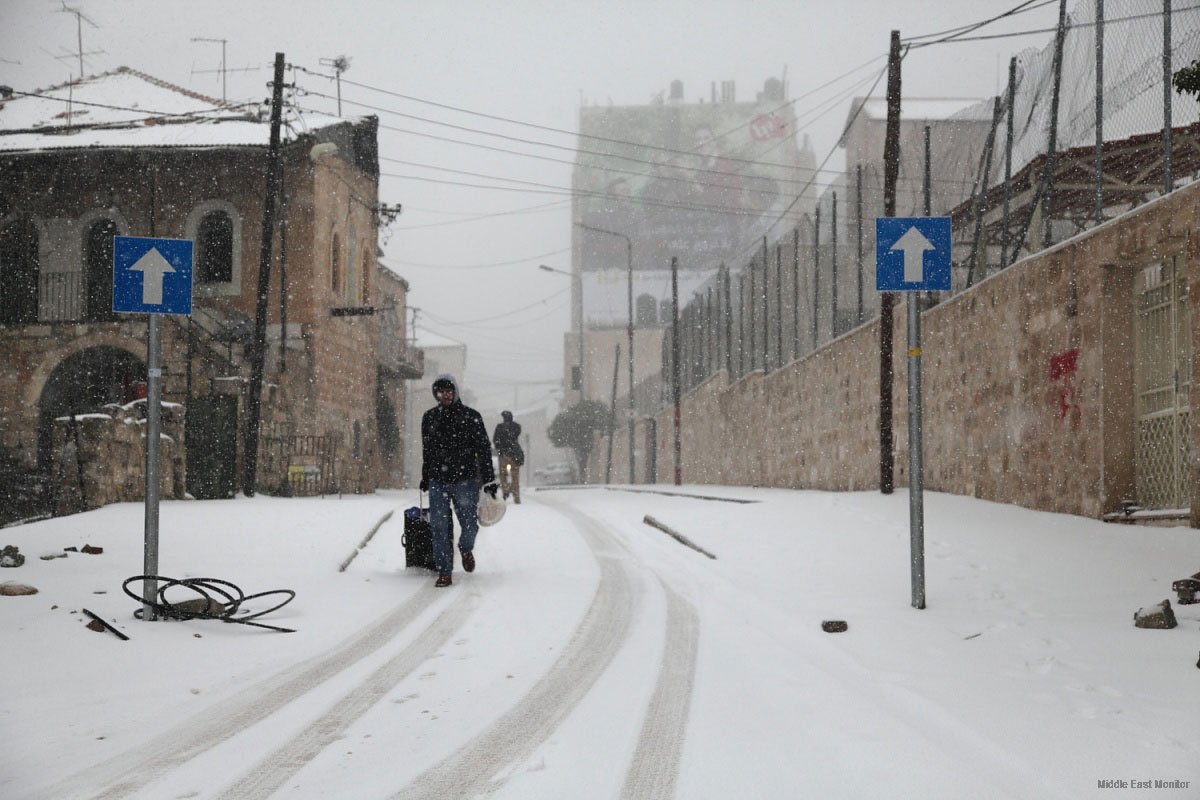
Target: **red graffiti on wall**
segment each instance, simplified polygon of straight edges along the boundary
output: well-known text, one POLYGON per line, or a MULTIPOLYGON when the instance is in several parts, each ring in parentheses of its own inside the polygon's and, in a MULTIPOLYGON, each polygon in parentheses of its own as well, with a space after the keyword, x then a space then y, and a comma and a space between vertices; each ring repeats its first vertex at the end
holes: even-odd
POLYGON ((1077 401, 1074 379, 1078 366, 1079 348, 1074 348, 1050 357, 1048 364, 1049 379, 1057 384, 1054 402, 1056 407, 1056 418, 1060 420, 1070 419, 1071 428, 1078 427, 1081 415, 1081 407, 1077 401))

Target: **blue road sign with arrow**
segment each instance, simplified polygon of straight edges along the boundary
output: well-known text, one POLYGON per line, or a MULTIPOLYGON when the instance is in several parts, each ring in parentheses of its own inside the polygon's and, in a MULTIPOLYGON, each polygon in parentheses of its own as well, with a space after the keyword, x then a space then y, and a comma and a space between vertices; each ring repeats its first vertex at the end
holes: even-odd
POLYGON ((951 287, 951 221, 949 217, 878 217, 876 221, 876 250, 877 254, 876 275, 877 291, 949 291, 951 287))
POLYGON ((193 242, 189 240, 115 236, 114 244, 113 311, 124 313, 173 314, 188 315, 192 309, 192 286, 193 242))

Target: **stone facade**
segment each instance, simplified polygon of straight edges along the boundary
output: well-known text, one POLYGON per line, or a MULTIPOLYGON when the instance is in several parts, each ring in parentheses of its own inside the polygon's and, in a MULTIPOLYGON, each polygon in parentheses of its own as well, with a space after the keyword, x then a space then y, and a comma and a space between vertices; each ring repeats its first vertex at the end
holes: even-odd
MULTIPOLYGON (((1171 259, 1186 282, 1192 376, 1200 373, 1200 185, 1192 184, 1072 239, 1027 258, 922 314, 924 479, 926 488, 1053 511, 1096 517, 1118 510, 1123 501, 1136 499, 1134 388, 1135 279, 1145 268, 1171 259)), ((879 323, 875 319, 776 371, 756 371, 731 384, 723 370, 685 395, 682 404, 682 475, 686 482, 840 490, 871 489, 879 486, 879 323)), ((894 328, 895 485, 907 486, 907 356, 904 300, 897 305, 894 328)), ((638 453, 639 474, 655 462, 658 482, 673 481, 673 412, 669 406, 654 417, 655 453, 638 453)), ((1192 526, 1200 526, 1200 426, 1191 425, 1186 464, 1192 526)), ((614 463, 623 464, 626 435, 620 430, 614 439, 614 463)), ((592 453, 591 474, 603 474, 604 442, 592 453)), ((1189 394, 1192 409, 1200 398, 1194 380, 1189 394)), ((641 442, 651 424, 643 419, 641 442)))
MULTIPOLYGON (((236 409, 238 475, 243 455, 249 336, 255 316, 266 180, 266 150, 260 146, 138 147, 0 153, 0 232, 19 224, 36 231, 37 319, 0 324, 0 446, 31 470, 54 475, 62 454, 51 418, 133 400, 146 373, 146 319, 98 312, 88 303, 94 280, 92 234, 106 220, 116 234, 198 240, 207 213, 221 211, 232 221, 230 274, 204 282, 197 273, 192 318, 162 318, 163 399, 186 407, 197 398, 233 397, 236 409)), ((387 392, 401 431, 405 396, 394 375, 419 374, 419 355, 409 348, 383 348, 381 339, 395 335, 395 316, 402 336, 407 284, 393 282, 384 287, 377 256, 378 170, 374 119, 333 124, 301 136, 283 147, 284 178, 267 304, 267 348, 258 483, 263 491, 287 490, 293 451, 302 438, 317 438, 327 450, 325 489, 359 492, 397 483, 398 467, 380 454, 380 375, 392 376, 387 392), (313 150, 318 142, 336 145, 313 150)), ((97 483, 97 499, 128 499, 128 479, 97 483)), ((186 448, 183 435, 174 440, 173 464, 186 448)), ((121 437, 114 435, 108 449, 119 449, 121 437)), ((107 452, 89 444, 91 454, 107 452)))

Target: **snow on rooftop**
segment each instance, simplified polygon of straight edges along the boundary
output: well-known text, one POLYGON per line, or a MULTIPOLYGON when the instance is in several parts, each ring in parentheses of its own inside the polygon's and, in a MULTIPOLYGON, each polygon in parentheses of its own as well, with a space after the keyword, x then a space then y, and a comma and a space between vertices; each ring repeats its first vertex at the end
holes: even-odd
MULTIPOLYGON (((11 151, 104 147, 176 147, 265 146, 269 143, 269 125, 258 104, 230 104, 188 90, 123 66, 116 70, 42 90, 20 90, 0 104, 0 151, 11 151)), ((310 130, 345 121, 340 118, 318 114, 306 114, 300 121, 301 129, 310 130)))

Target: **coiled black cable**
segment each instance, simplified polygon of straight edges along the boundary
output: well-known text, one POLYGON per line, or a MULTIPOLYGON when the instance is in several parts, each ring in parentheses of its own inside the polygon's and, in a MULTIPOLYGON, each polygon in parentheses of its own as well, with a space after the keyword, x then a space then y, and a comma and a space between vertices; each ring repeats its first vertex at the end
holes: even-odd
MULTIPOLYGON (((295 591, 288 589, 278 589, 247 595, 235 583, 215 578, 193 578, 177 579, 164 576, 148 575, 138 575, 126 579, 121 587, 125 594, 140 604, 145 605, 143 598, 129 589, 130 584, 147 580, 154 580, 158 582, 157 602, 148 604, 160 617, 185 620, 194 619, 214 619, 229 623, 243 624, 281 632, 296 632, 292 629, 251 621, 281 608, 295 598, 295 591), (250 614, 234 616, 245 602, 274 595, 286 595, 285 599, 270 608, 250 614), (205 602, 199 610, 193 600, 189 602, 189 607, 170 602, 166 597, 167 591, 176 587, 182 587, 196 593, 205 602)), ((134 616, 142 619, 144 607, 134 611, 134 616)))

